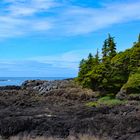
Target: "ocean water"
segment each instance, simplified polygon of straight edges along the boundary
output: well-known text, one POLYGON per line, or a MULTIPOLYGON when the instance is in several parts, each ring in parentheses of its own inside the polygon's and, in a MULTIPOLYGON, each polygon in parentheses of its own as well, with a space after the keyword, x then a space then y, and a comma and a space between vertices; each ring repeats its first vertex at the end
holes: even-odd
POLYGON ((59 80, 66 79, 66 77, 0 77, 0 86, 4 86, 13 85, 20 86, 24 81, 29 80, 59 80))

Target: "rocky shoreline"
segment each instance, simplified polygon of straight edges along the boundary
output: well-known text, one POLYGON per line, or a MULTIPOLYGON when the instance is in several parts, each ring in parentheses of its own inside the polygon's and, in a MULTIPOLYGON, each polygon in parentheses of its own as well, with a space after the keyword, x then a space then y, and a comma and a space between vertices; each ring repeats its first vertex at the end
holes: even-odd
POLYGON ((139 101, 133 100, 129 101, 127 104, 110 107, 109 106, 91 107, 86 106, 87 102, 96 100, 95 93, 88 89, 83 89, 79 86, 71 79, 67 79, 65 80, 46 81, 36 80, 26 81, 20 86, 14 86, 0 87, 0 135, 7 138, 11 136, 29 134, 33 137, 40 136, 50 137, 65 138, 69 137, 70 135, 74 136, 82 134, 100 137, 108 138, 108 137, 112 140, 140 140, 140 106, 139 101))

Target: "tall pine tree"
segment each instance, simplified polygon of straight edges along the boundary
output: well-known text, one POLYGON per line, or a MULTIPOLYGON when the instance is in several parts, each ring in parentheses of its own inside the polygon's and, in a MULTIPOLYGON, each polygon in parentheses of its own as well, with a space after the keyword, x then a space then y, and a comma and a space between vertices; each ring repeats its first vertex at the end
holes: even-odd
POLYGON ((87 67, 87 69, 88 71, 92 69, 93 61, 93 55, 90 53, 89 52, 87 63, 86 61, 87 67))
POLYGON ((88 59, 89 60, 91 60, 93 57, 94 56, 90 53, 89 52, 88 59))
POLYGON ((102 61, 104 62, 105 61, 108 54, 108 43, 107 38, 104 42, 102 50, 102 61))
POLYGON ((80 62, 79 67, 79 71, 85 63, 85 60, 83 58, 80 62))
POLYGON ((116 54, 116 43, 114 41, 114 37, 111 37, 110 33, 107 40, 108 42, 109 56, 111 60, 116 54))
POLYGON ((105 40, 103 45, 102 52, 103 58, 102 56, 102 61, 105 62, 108 60, 111 60, 116 54, 116 43, 114 41, 114 37, 110 37, 112 36, 109 34, 107 39, 105 40))
POLYGON ((98 64, 99 64, 99 60, 100 62, 99 57, 99 53, 98 48, 95 56, 95 63, 98 64))

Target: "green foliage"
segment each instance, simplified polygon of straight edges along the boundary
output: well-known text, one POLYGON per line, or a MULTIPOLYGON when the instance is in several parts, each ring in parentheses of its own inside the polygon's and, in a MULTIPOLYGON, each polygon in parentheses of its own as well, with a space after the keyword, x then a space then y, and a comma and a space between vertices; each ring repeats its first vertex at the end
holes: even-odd
POLYGON ((139 89, 139 79, 140 75, 138 71, 138 69, 140 66, 140 43, 138 38, 138 42, 135 43, 131 49, 128 49, 123 52, 117 53, 116 50, 116 44, 114 40, 114 37, 111 37, 109 33, 109 37, 105 40, 103 45, 102 52, 102 58, 99 58, 99 54, 98 49, 96 55, 94 56, 90 53, 87 59, 83 60, 80 62, 79 71, 78 75, 77 80, 83 87, 90 88, 97 91, 104 91, 104 93, 112 93, 116 94, 122 87, 124 88, 128 87, 127 88, 131 85, 135 87, 136 86, 138 91, 139 89))
POLYGON ((99 64, 100 60, 99 59, 99 52, 97 48, 97 54, 96 52, 95 58, 96 64, 99 64))
POLYGON ((97 107, 98 105, 99 104, 95 101, 91 102, 86 103, 86 106, 91 107, 97 107))
POLYGON ((112 58, 111 63, 111 65, 112 71, 110 72, 111 74, 110 82, 115 91, 118 92, 123 85, 123 84, 127 82, 128 78, 130 72, 128 68, 130 64, 130 56, 131 52, 129 49, 125 51, 117 54, 116 56, 112 58))
POLYGON ((135 72, 136 69, 137 71, 137 69, 140 65, 140 43, 136 43, 138 44, 135 44, 131 50, 130 59, 129 65, 129 69, 131 72, 135 72))
POLYGON ((109 56, 111 60, 116 54, 116 43, 114 41, 114 37, 111 37, 109 33, 108 42, 108 46, 109 50, 108 48, 109 52, 109 56))
POLYGON ((104 62, 108 54, 108 45, 107 38, 104 42, 102 50, 103 60, 104 62))
POLYGON ((125 83, 123 87, 121 88, 128 91, 126 92, 128 93, 139 93, 140 95, 140 68, 138 68, 137 72, 133 74, 130 75, 128 80, 126 84, 125 83))
POLYGON ((117 54, 116 51, 116 43, 114 41, 114 37, 110 37, 112 36, 109 34, 107 39, 105 40, 103 46, 102 51, 103 59, 102 57, 103 62, 107 62, 105 61, 110 60, 117 54))
POLYGON ((109 97, 111 96, 106 96, 104 97, 103 97, 97 100, 98 101, 90 102, 86 103, 86 106, 91 107, 98 107, 103 105, 104 106, 110 106, 110 107, 118 105, 126 104, 128 102, 126 101, 113 98, 109 97))
POLYGON ((80 84, 84 87, 92 88, 92 79, 90 75, 91 75, 91 71, 93 70, 94 66, 98 66, 99 64, 99 59, 96 59, 99 57, 95 56, 97 57, 93 57, 91 53, 90 53, 87 60, 85 60, 83 59, 80 63, 78 76, 77 81, 79 81, 80 84))

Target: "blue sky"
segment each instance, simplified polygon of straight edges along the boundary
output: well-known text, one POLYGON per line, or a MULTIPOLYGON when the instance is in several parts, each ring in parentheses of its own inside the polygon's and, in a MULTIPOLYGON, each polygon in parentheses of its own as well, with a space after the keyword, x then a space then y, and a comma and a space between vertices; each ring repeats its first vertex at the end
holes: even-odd
POLYGON ((140 0, 0 0, 0 76, 6 77, 13 76, 22 77, 26 76, 29 77, 39 76, 46 77, 73 77, 77 75, 79 61, 87 56, 89 52, 96 53, 97 48, 101 49, 104 40, 107 36, 108 33, 115 37, 117 44, 118 51, 121 51, 132 46, 133 42, 136 41, 138 35, 140 31, 140 0))

